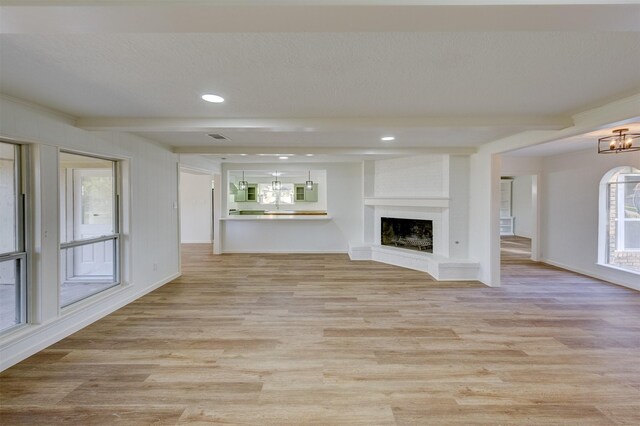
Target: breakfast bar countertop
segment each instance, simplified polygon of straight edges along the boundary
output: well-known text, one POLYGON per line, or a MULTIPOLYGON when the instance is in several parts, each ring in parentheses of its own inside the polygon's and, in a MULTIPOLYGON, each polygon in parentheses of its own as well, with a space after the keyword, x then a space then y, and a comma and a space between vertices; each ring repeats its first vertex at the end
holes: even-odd
POLYGON ((234 220, 232 221, 241 220, 328 220, 332 218, 328 215, 326 211, 307 211, 277 210, 271 211, 267 210, 262 213, 243 214, 239 212, 235 214, 231 214, 226 217, 221 218, 221 220, 234 220))

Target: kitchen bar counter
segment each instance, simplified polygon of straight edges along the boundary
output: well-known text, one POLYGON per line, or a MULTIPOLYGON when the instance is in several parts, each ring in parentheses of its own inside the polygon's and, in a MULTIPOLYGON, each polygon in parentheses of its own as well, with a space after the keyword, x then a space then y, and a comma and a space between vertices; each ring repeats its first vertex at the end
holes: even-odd
POLYGON ((276 214, 246 215, 230 215, 230 216, 221 218, 220 220, 227 221, 245 221, 268 220, 328 220, 333 219, 325 213, 323 214, 294 214, 278 213, 276 214))

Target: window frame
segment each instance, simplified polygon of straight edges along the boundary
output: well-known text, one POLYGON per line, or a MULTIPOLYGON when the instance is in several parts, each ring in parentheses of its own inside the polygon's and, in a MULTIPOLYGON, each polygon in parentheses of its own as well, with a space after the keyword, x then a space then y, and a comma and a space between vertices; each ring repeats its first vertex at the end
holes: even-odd
POLYGON ((15 218, 14 233, 15 243, 13 251, 0 253, 0 263, 16 261, 16 278, 20 280, 15 290, 17 294, 15 300, 16 324, 0 330, 0 335, 4 335, 28 324, 29 305, 28 300, 30 257, 28 247, 28 239, 29 233, 26 216, 28 209, 28 190, 29 186, 28 177, 28 153, 26 145, 0 138, 1 143, 13 145, 14 151, 14 192, 15 218))
POLYGON ((640 173, 631 172, 622 174, 622 182, 609 182, 610 191, 613 185, 616 185, 616 201, 617 205, 616 208, 618 213, 616 217, 617 224, 616 247, 619 251, 640 252, 640 247, 630 248, 626 247, 625 229, 628 222, 640 222, 640 218, 627 218, 625 212, 625 184, 628 178, 633 178, 632 182, 636 182, 640 183, 640 173))
POLYGON ((615 176, 620 174, 624 176, 626 181, 626 175, 631 175, 640 180, 640 171, 637 167, 629 166, 620 166, 609 170, 605 173, 600 182, 599 199, 599 212, 598 221, 599 225, 598 240, 598 257, 597 264, 606 267, 636 275, 640 275, 640 271, 635 270, 615 263, 611 263, 611 246, 612 232, 610 232, 612 203, 610 202, 614 190, 615 192, 616 213, 615 220, 616 225, 615 236, 615 250, 640 254, 640 249, 630 248, 625 248, 624 233, 624 223, 628 221, 640 221, 640 219, 632 218, 629 220, 619 213, 621 209, 624 213, 624 185, 620 185, 621 181, 611 181, 615 176))
MULTIPOLYGON (((75 299, 64 305, 60 297, 58 304, 60 310, 66 310, 71 309, 81 303, 102 295, 107 291, 123 286, 122 271, 123 253, 122 230, 121 228, 123 211, 121 199, 122 189, 123 174, 122 160, 105 156, 83 152, 79 152, 60 148, 59 152, 73 155, 99 159, 112 162, 113 190, 113 231, 111 234, 99 236, 94 238, 74 239, 65 242, 59 241, 58 258, 59 265, 62 264, 63 251, 107 241, 113 241, 113 284, 95 293, 90 294, 85 297, 79 299, 75 299)), ((58 294, 62 295, 62 287, 61 274, 59 274, 58 281, 58 294)), ((60 170, 60 160, 58 163, 58 173, 60 170)))

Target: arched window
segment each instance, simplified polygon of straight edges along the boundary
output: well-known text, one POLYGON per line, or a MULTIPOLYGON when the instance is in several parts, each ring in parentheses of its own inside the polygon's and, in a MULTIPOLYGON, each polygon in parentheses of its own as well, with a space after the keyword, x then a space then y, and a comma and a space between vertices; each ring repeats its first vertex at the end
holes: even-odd
POLYGON ((605 174, 600 185, 600 216, 599 263, 626 270, 640 274, 640 170, 633 167, 618 167, 605 174))

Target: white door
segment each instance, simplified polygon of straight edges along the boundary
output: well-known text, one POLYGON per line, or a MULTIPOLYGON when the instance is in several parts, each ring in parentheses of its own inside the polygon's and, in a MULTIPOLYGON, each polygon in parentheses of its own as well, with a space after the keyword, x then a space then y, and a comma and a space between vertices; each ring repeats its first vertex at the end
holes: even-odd
MULTIPOLYGON (((113 169, 77 169, 73 171, 74 240, 88 239, 113 234, 114 230, 113 209, 113 169)), ((107 241, 74 248, 74 277, 113 275, 113 241, 107 241)))

